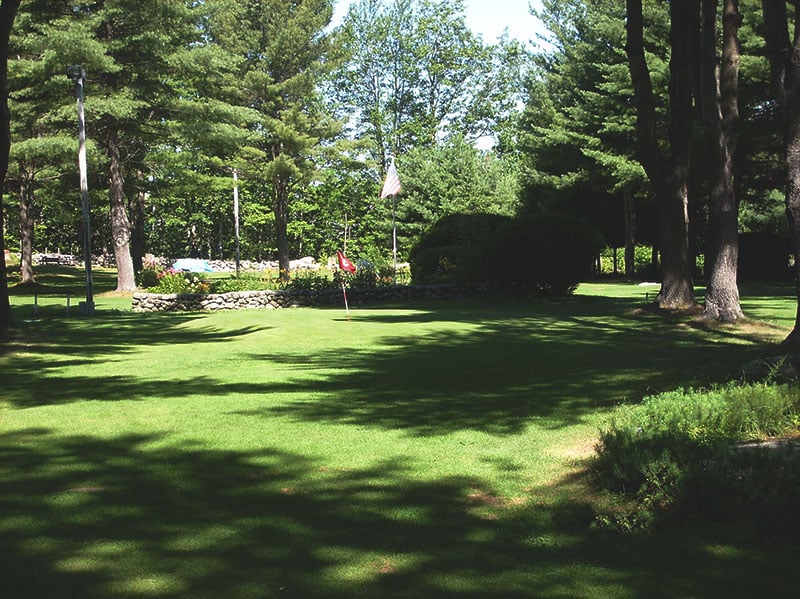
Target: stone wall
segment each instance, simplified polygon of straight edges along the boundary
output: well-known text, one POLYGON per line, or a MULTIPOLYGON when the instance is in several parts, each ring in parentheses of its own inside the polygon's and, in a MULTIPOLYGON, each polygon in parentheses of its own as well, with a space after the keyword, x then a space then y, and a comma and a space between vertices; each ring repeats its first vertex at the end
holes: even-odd
MULTIPOLYGON (((318 291, 254 291, 232 292, 220 294, 162 294, 139 292, 133 294, 132 309, 136 312, 236 310, 247 309, 277 309, 291 307, 305 307, 343 304, 342 291, 337 289, 318 291)), ((413 300, 448 299, 487 295, 493 291, 489 286, 458 286, 446 285, 424 286, 402 286, 398 285, 368 289, 349 289, 347 292, 349 305, 397 302, 413 300)))

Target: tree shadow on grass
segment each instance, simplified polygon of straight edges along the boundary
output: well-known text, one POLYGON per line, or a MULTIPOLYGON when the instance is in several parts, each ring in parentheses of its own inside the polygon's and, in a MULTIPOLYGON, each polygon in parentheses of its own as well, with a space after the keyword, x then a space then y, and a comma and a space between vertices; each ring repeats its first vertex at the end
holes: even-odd
MULTIPOLYGON (((441 331, 425 332, 415 337, 385 337, 377 349, 326 350, 310 355, 261 354, 251 356, 256 360, 287 365, 297 369, 320 368, 336 369, 312 380, 299 377, 265 388, 314 396, 274 407, 260 408, 247 412, 270 418, 277 415, 307 421, 325 421, 404 430, 417 435, 438 435, 460 430, 477 430, 497 434, 515 434, 525 429, 535 417, 541 426, 556 428, 577 424, 601 410, 639 399, 647 394, 680 386, 702 386, 728 381, 740 375, 742 366, 760 349, 760 344, 727 344, 689 327, 677 327, 661 320, 633 314, 612 316, 588 303, 585 317, 574 310, 555 316, 552 310, 518 310, 513 313, 464 313, 478 326, 466 332, 441 331)), ((427 314, 412 312, 405 314, 371 314, 360 316, 360 321, 390 323, 403 317, 426 323, 427 314)))
MULTIPOLYGON (((98 315, 88 318, 41 319, 18 323, 14 332, 0 347, 0 356, 16 350, 31 354, 57 353, 63 356, 73 356, 78 363, 101 357, 109 357, 123 354, 131 349, 139 349, 143 346, 173 345, 177 346, 232 341, 242 336, 271 328, 270 326, 251 326, 232 329, 222 329, 210 324, 204 328, 184 326, 197 321, 208 320, 209 314, 192 313, 148 314, 115 313, 98 315)), ((48 361, 44 360, 32 366, 46 369, 48 361)), ((67 362, 57 361, 53 365, 60 366, 67 362)))
POLYGON ((148 314, 116 313, 99 315, 88 318, 45 319, 22 324, 17 327, 17 335, 7 343, 6 349, 32 348, 35 352, 37 347, 54 348, 60 354, 91 358, 116 355, 130 349, 150 345, 185 345, 234 341, 241 336, 271 328, 267 326, 251 326, 234 329, 221 329, 212 324, 208 314, 192 313, 148 314), (209 325, 203 328, 184 326, 196 321, 209 320, 209 325))
POLYGON ((206 394, 222 382, 211 376, 191 373, 189 377, 177 376, 166 379, 149 377, 146 371, 131 372, 125 368, 126 353, 150 346, 173 346, 177 355, 181 347, 191 347, 196 351, 205 344, 212 345, 234 343, 243 336, 268 330, 270 325, 230 328, 219 328, 210 323, 206 327, 184 326, 209 317, 202 314, 139 315, 135 314, 98 315, 90 319, 44 320, 19 327, 17 335, 4 344, 1 355, 11 351, 25 352, 24 358, 6 361, 0 368, 0 378, 3 382, 0 398, 19 408, 61 404, 84 400, 114 401, 152 397, 184 397, 195 394, 206 394), (120 362, 120 373, 112 376, 89 375, 98 360, 120 362), (64 367, 87 366, 85 375, 60 374, 64 367))
POLYGON ((18 378, 4 383, 3 398, 18 409, 30 408, 39 406, 60 405, 81 401, 137 401, 151 399, 167 400, 194 396, 207 397, 231 393, 257 393, 262 387, 246 384, 229 384, 209 376, 194 376, 190 378, 156 379, 146 379, 140 376, 111 376, 107 377, 70 375, 27 378, 18 378))
MULTIPOLYGON (((10 296, 29 296, 35 293, 45 293, 60 294, 69 293, 77 297, 84 293, 86 287, 85 272, 83 266, 71 266, 37 265, 34 269, 34 274, 37 284, 31 287, 19 284, 20 278, 19 267, 7 265, 7 272, 10 296)), ((95 294, 115 289, 117 284, 117 269, 93 268, 92 273, 93 290, 95 294)))
POLYGON ((797 548, 787 541, 769 548, 717 531, 681 531, 649 537, 629 536, 589 528, 589 506, 555 500, 550 490, 533 490, 529 503, 516 506, 501 503, 483 481, 464 477, 422 480, 398 460, 359 470, 328 471, 307 457, 268 448, 250 452, 217 451, 193 446, 166 446, 163 437, 132 436, 109 439, 55 436, 44 428, 0 436, 1 535, 3 593, 16 599, 48 597, 238 597, 584 597, 748 597, 762 594, 783 598, 798 587, 797 548))
MULTIPOLYGON (((54 367, 49 356, 31 356, 4 368, 4 400, 19 408, 84 400, 113 401, 133 399, 243 395, 253 396, 254 408, 238 412, 270 418, 281 416, 299 421, 341 423, 403 431, 420 436, 440 435, 462 430, 476 430, 500 435, 520 433, 536 419, 538 427, 556 429, 580 423, 617 404, 636 401, 649 392, 730 380, 760 347, 756 345, 718 343, 713 336, 654 317, 624 311, 630 302, 604 298, 581 298, 564 302, 510 302, 480 309, 468 302, 428 304, 401 311, 373 309, 361 312, 353 326, 381 325, 389 333, 359 348, 357 328, 349 336, 342 330, 347 346, 341 349, 329 340, 317 352, 298 354, 278 350, 255 354, 237 354, 237 359, 251 365, 252 377, 246 381, 230 381, 224 368, 203 372, 199 363, 196 371, 168 379, 120 369, 119 376, 59 374, 61 365, 91 364, 104 357, 124 363, 126 351, 156 344, 175 347, 176 357, 184 347, 231 343, 246 335, 271 328, 265 325, 231 329, 214 327, 214 318, 207 315, 123 315, 85 322, 39 323, 32 331, 61 354, 54 367), (391 335, 392 325, 405 319, 422 324, 416 335, 391 335), (206 328, 182 326, 199 318, 209 319, 206 328), (273 373, 276 368, 284 373, 277 379, 273 373)), ((254 320, 268 323, 271 315, 254 311, 254 320)))

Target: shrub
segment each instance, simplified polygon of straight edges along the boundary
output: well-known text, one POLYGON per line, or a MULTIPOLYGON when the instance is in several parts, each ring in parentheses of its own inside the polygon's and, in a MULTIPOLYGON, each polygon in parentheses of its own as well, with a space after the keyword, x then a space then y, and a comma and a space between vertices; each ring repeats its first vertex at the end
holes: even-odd
POLYGON ((491 259, 495 253, 492 235, 508 225, 511 219, 503 216, 488 214, 454 214, 442 218, 428 230, 410 252, 411 276, 413 282, 419 284, 429 284, 446 283, 454 284, 471 283, 496 280, 491 271, 491 259))
POLYGON ((658 277, 657 268, 653 266, 652 258, 653 248, 650 246, 641 246, 637 245, 634 249, 634 271, 636 276, 647 279, 652 279, 658 277))
POLYGON ((153 267, 146 267, 137 273, 136 278, 136 284, 138 288, 148 289, 154 287, 158 284, 160 269, 153 267))
POLYGON ((214 280, 211 284, 211 291, 214 293, 222 293, 244 291, 257 291, 273 289, 277 287, 277 283, 272 276, 255 273, 240 273, 239 277, 232 277, 214 280))
POLYGON ((754 503, 757 488, 767 484, 774 491, 758 497, 759 506, 766 511, 780 507, 770 501, 771 495, 781 506, 791 501, 800 502, 800 471, 794 470, 791 478, 785 475, 788 467, 800 465, 800 457, 775 453, 759 457, 735 449, 735 442, 783 434, 797 429, 800 404, 796 387, 785 385, 730 385, 706 392, 678 391, 649 398, 638 406, 621 408, 608 429, 602 432, 593 467, 594 480, 601 487, 615 493, 635 506, 631 513, 624 513, 614 521, 624 527, 650 527, 666 517, 724 508, 735 510, 754 503), (753 469, 755 463, 772 464, 769 471, 753 469))
POLYGON ((791 245, 790 241, 776 234, 763 232, 756 232, 752 233, 743 233, 739 235, 738 275, 741 280, 756 281, 787 281, 793 279, 793 273, 790 267, 791 245))
POLYGON ((572 293, 580 281, 589 271, 593 259, 601 245, 601 238, 586 222, 569 215, 545 213, 515 220, 495 238, 501 243, 496 247, 495 261, 498 267, 501 284, 529 293, 548 296, 564 296, 572 293))
POLYGON ((545 213, 523 218, 514 218, 488 214, 458 214, 445 217, 435 224, 413 249, 410 256, 412 281, 424 284, 436 283, 469 284, 488 282, 526 294, 561 296, 570 294, 588 271, 599 244, 598 237, 587 224, 571 216, 545 213))
POLYGON ((157 284, 149 290, 155 293, 173 294, 174 293, 191 293, 191 284, 182 273, 166 273, 160 277, 157 284))
POLYGON ((400 285, 407 285, 411 283, 411 275, 410 266, 407 264, 398 265, 396 272, 392 273, 393 267, 388 265, 379 273, 383 280, 386 280, 386 277, 393 277, 394 283, 400 285), (388 276, 386 273, 386 269, 388 269, 388 276))
POLYGON ((370 289, 377 287, 380 281, 380 277, 378 269, 372 263, 360 261, 357 264, 357 269, 354 274, 345 276, 345 280, 348 286, 354 288, 370 289))
POLYGON ((300 271, 292 274, 287 282, 281 284, 282 289, 298 291, 317 291, 336 288, 337 284, 332 277, 326 273, 311 271, 300 271))
POLYGON ((485 249, 474 245, 456 244, 421 249, 412 256, 411 268, 412 282, 426 284, 474 284, 497 279, 492 276, 488 257, 485 249))
MULTIPOLYGON (((652 246, 635 245, 633 256, 633 276, 645 279, 650 279, 657 278, 658 274, 653 267, 652 262, 652 246)), ((605 247, 600 254, 601 262, 601 273, 608 274, 613 272, 613 262, 614 250, 610 247, 605 247)), ((618 273, 622 274, 626 272, 627 266, 624 247, 617 247, 617 261, 618 273)), ((698 262, 701 263, 702 257, 698 255, 698 262)))
POLYGON ((158 282, 154 287, 150 288, 150 292, 168 294, 195 293, 209 293, 211 288, 209 283, 200 279, 197 275, 193 273, 177 271, 173 269, 168 269, 158 274, 158 282))
POLYGON ((352 286, 356 288, 362 287, 361 280, 359 277, 363 269, 363 276, 368 280, 363 283, 367 285, 374 280, 373 286, 389 286, 397 284, 408 284, 409 280, 408 266, 398 265, 396 273, 393 264, 382 259, 377 261, 365 262, 358 262, 358 268, 352 286))

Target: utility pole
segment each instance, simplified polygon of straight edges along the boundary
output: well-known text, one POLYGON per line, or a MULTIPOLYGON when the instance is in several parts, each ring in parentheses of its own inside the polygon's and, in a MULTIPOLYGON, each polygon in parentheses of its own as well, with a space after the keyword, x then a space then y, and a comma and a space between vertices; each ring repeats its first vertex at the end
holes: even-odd
POLYGON ((238 169, 233 168, 233 177, 234 187, 233 191, 234 211, 235 246, 235 263, 236 277, 240 277, 240 233, 239 210, 239 198, 238 175, 238 169))
POLYGON ((81 65, 69 65, 67 69, 67 75, 77 87, 77 103, 79 150, 78 157, 80 177, 80 185, 82 201, 83 229, 83 247, 86 278, 86 302, 79 308, 84 315, 93 315, 95 306, 93 297, 91 263, 90 214, 89 205, 86 148, 85 119, 84 110, 84 84, 86 76, 85 71, 81 65))

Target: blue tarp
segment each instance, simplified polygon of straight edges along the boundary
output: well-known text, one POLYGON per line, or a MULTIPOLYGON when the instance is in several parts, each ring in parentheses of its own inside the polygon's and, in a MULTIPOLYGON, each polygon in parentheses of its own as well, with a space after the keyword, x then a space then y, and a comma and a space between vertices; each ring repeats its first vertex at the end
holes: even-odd
POLYGON ((214 272, 207 260, 199 259, 179 259, 174 262, 173 267, 176 270, 200 273, 207 272, 214 272))

